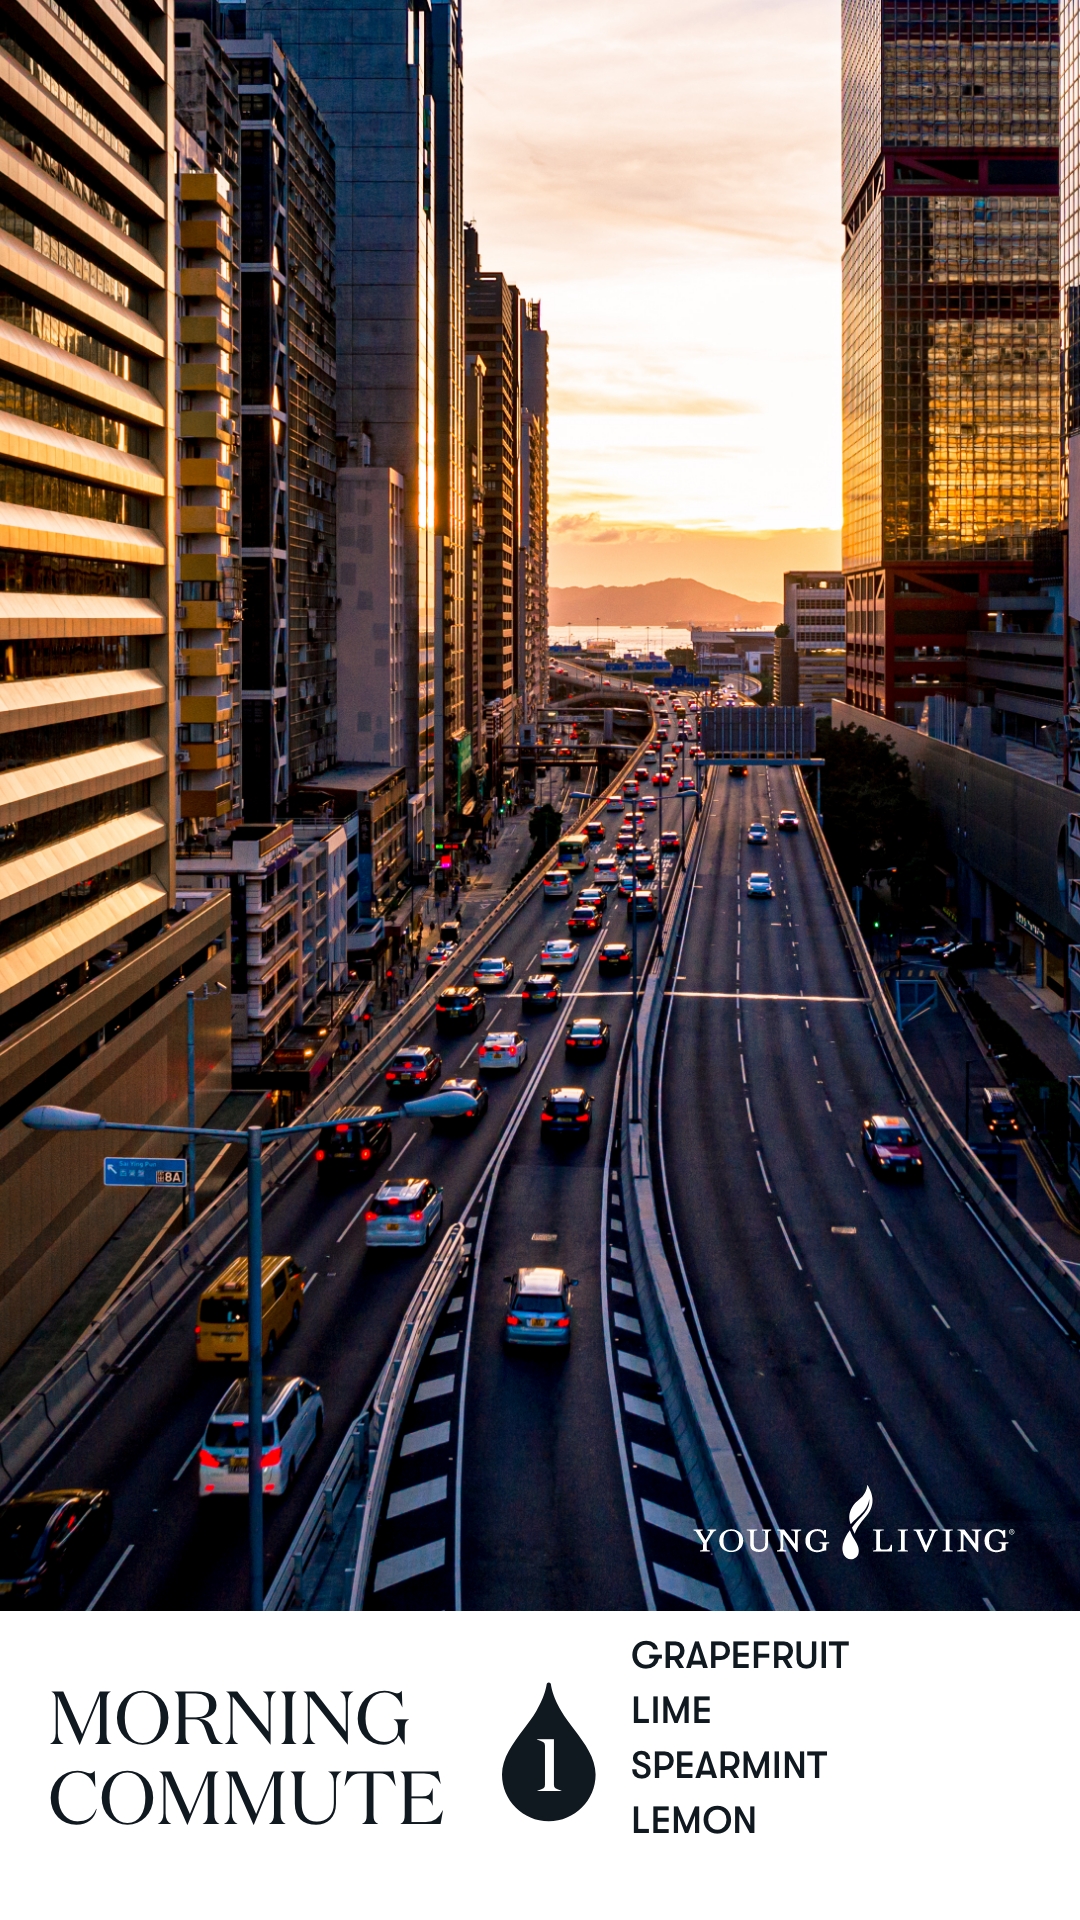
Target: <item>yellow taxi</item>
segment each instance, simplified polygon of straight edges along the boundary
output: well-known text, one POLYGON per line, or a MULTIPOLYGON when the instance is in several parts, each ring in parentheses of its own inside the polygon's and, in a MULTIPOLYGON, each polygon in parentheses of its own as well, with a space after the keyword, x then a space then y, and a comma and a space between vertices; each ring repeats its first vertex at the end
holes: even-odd
MULTIPOLYGON (((205 1290, 200 1300, 195 1333, 196 1358, 200 1361, 248 1361, 248 1260, 243 1256, 232 1261, 205 1290)), ((303 1272, 295 1260, 286 1255, 264 1255, 262 1265, 263 1357, 272 1357, 286 1332, 299 1324, 303 1291, 303 1272)))

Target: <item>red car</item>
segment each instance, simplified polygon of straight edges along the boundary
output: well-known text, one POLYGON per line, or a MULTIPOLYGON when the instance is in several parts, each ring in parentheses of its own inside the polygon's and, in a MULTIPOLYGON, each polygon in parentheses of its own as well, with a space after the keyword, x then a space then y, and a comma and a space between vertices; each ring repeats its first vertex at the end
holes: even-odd
POLYGON ((665 770, 661 770, 652 775, 652 784, 657 785, 670 785, 670 773, 665 770))
POLYGON ((600 929, 601 917, 595 906, 577 906, 568 918, 567 925, 570 934, 576 934, 584 932, 593 933, 600 929))
POLYGON ((906 1117, 877 1114, 864 1121, 862 1128, 862 1145, 864 1156, 877 1178, 922 1180, 924 1168, 920 1140, 906 1117))
POLYGON ((441 1057, 431 1048, 426 1046, 404 1048, 394 1056, 385 1074, 387 1086, 405 1085, 423 1088, 432 1085, 440 1076, 442 1069, 441 1057))

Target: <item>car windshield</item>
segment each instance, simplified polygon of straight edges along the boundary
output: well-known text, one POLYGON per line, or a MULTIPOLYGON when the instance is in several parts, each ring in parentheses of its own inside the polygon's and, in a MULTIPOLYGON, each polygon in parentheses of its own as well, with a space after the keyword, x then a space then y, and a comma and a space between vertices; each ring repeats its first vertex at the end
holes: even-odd
POLYGON ((52 1509, 47 1505, 34 1504, 25 1506, 13 1505, 0 1509, 0 1577, 13 1580, 24 1574, 33 1563, 52 1509))
POLYGON ((472 996, 466 991, 448 991, 441 996, 444 1007, 454 1009, 468 1006, 472 1004, 472 996))
POLYGON ((560 1296, 520 1294, 515 1297, 513 1305, 514 1311, 528 1315, 545 1314, 560 1314, 564 1309, 564 1303, 560 1296))
MULTIPOLYGON (((238 1451, 246 1452, 248 1447, 248 1423, 245 1418, 238 1422, 231 1420, 211 1420, 207 1429, 205 1443, 208 1449, 219 1452, 238 1451)), ((274 1421, 263 1420, 263 1446, 268 1447, 274 1445, 274 1421)))
POLYGON ((394 1067, 407 1068, 424 1067, 425 1063, 425 1056, 417 1053, 398 1053, 393 1062, 394 1067))
POLYGON ((1012 1109, 1014 1104, 1011 1095, 1005 1091, 988 1090, 985 1097, 987 1105, 1007 1112, 1012 1109))
POLYGON ((875 1136, 877 1143, 890 1146, 909 1146, 914 1144, 914 1136, 910 1129, 903 1127, 896 1128, 879 1128, 875 1136))
POLYGON ((216 1326, 246 1324, 248 1319, 248 1301, 246 1295, 204 1299, 200 1306, 199 1317, 203 1324, 216 1326))
POLYGON ((372 1212, 381 1217, 390 1217, 401 1216, 413 1210, 422 1208, 426 1203, 426 1194, 420 1193, 386 1197, 376 1196, 369 1203, 368 1211, 372 1212))

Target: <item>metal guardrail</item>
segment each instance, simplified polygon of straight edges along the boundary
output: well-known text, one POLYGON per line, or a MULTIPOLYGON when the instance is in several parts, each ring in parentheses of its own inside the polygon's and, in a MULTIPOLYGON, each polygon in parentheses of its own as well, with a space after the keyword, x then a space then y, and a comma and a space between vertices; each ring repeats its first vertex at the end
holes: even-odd
POLYGON ((306 1576, 320 1548, 332 1547, 363 1497, 370 1470, 372 1417, 370 1403, 348 1428, 295 1537, 264 1599, 264 1611, 279 1611, 303 1607, 306 1576), (357 1498, 350 1502, 343 1521, 339 1526, 339 1510, 351 1490, 357 1498))
POLYGON ((451 1227, 415 1294, 375 1393, 372 1420, 378 1437, 368 1481, 349 1606, 350 1611, 361 1610, 391 1461, 411 1392, 431 1331, 454 1284, 461 1279, 469 1258, 464 1251, 464 1229, 460 1221, 451 1227))
POLYGON ((996 1182, 936 1098, 906 1046, 886 992, 876 972, 821 827, 809 803, 805 782, 796 768, 795 777, 802 793, 807 821, 855 970, 865 993, 878 1036, 904 1098, 947 1173, 971 1209, 989 1229, 1005 1255, 1072 1331, 1080 1336, 1080 1281, 1035 1230, 996 1182))
MULTIPOLYGON (((646 1125, 631 1121, 624 1095, 621 1141, 622 1188, 628 1245, 637 1298, 650 1355, 664 1401, 665 1416, 685 1474, 705 1524, 715 1526, 714 1542, 730 1527, 744 1535, 763 1526, 717 1408, 689 1329, 663 1244, 652 1181, 646 1125)), ((677 958, 682 918, 689 906, 702 841, 700 821, 695 823, 693 853, 672 903, 667 946, 656 971, 648 979, 642 1007, 644 1031, 640 1072, 643 1110, 647 1113, 651 1068, 667 984, 677 958)), ((771 1548, 764 1554, 724 1554, 710 1541, 710 1551, 722 1575, 724 1588, 738 1610, 796 1610, 796 1604, 771 1548)))

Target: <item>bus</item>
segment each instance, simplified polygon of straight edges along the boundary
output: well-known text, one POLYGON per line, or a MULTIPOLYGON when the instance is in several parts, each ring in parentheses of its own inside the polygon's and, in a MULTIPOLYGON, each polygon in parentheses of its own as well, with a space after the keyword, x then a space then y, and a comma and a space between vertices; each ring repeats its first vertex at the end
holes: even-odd
POLYGON ((589 862, 589 844, 587 836, 583 833, 572 833, 561 838, 559 844, 559 864, 572 872, 586 869, 589 862))

